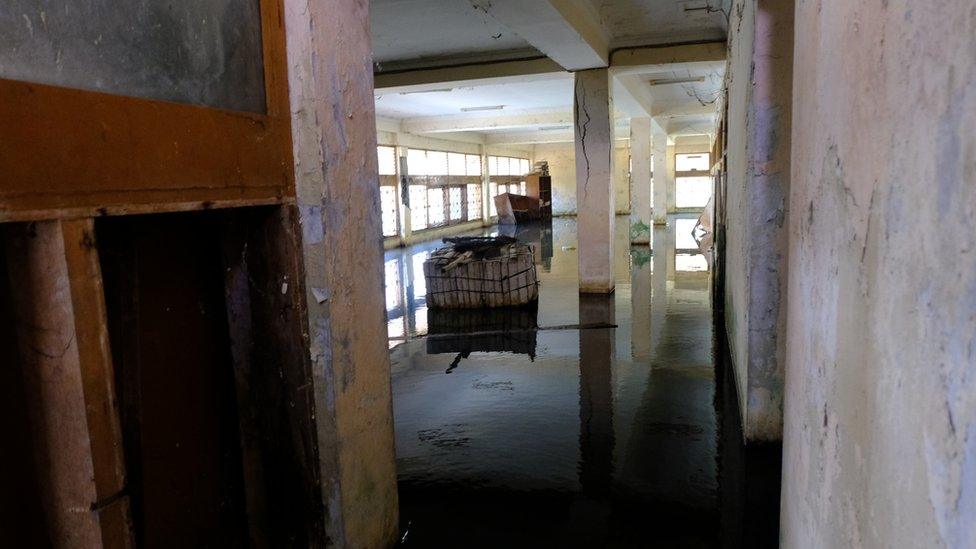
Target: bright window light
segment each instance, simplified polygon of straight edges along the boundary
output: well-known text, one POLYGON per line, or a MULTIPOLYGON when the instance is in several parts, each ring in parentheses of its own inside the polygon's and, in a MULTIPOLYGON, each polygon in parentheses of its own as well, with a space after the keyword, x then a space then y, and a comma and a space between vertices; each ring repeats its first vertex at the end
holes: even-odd
POLYGON ((709 176, 700 176, 698 177, 680 177, 676 178, 675 205, 679 208, 704 208, 707 204, 711 196, 712 190, 712 178, 709 176))
POLYGON ((675 154, 675 170, 679 172, 686 171, 709 171, 710 167, 710 153, 695 153, 691 154, 675 154))

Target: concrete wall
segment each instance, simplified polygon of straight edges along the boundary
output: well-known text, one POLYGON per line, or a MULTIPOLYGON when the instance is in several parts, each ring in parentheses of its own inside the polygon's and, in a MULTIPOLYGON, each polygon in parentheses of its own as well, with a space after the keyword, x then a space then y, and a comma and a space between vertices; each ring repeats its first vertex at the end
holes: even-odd
POLYGON ((976 231, 976 7, 971 0, 950 0, 924 5, 909 2, 798 2, 796 20, 792 186, 791 198, 788 338, 782 520, 782 539, 785 547, 976 547, 976 231))
POLYGON ((733 5, 730 29, 728 156, 725 315, 732 352, 745 438, 750 441, 779 440, 782 436, 783 363, 785 350, 788 193, 790 185, 790 142, 791 108, 793 0, 737 0, 733 5))
MULTIPOLYGON (((573 143, 535 144, 534 156, 536 160, 548 160, 552 179, 553 195, 553 215, 577 215, 576 198, 576 180, 575 153, 573 143)), ((615 209, 617 214, 630 214, 629 148, 627 141, 619 140, 615 149, 614 165, 615 169, 614 187, 615 195, 615 209)))

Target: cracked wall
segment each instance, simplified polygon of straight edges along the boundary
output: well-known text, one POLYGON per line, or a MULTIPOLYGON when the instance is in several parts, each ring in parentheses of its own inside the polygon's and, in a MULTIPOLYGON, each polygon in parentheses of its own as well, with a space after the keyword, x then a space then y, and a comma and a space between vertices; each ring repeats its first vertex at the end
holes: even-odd
POLYGON ((976 231, 976 7, 971 0, 948 0, 935 5, 880 0, 867 2, 797 2, 791 209, 788 334, 781 538, 785 547, 976 547, 976 231))
POLYGON ((745 438, 749 441, 776 441, 782 438, 783 366, 785 350, 786 316, 787 221, 789 208, 791 103, 794 0, 739 0, 733 4, 729 41, 730 60, 728 74, 729 127, 728 146, 727 221, 725 314, 734 367, 745 438))

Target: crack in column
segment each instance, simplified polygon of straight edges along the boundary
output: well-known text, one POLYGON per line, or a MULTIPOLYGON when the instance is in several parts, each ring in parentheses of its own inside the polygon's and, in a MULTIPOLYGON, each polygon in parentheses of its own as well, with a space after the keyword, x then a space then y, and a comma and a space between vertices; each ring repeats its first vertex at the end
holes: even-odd
POLYGON ((576 117, 575 121, 579 135, 580 143, 586 167, 584 186, 584 193, 588 188, 588 184, 590 176, 590 165, 586 148, 586 142, 587 126, 591 120, 591 118, 586 108, 585 91, 581 81, 577 78, 576 85, 576 117), (586 117, 586 121, 581 124, 580 109, 586 117))

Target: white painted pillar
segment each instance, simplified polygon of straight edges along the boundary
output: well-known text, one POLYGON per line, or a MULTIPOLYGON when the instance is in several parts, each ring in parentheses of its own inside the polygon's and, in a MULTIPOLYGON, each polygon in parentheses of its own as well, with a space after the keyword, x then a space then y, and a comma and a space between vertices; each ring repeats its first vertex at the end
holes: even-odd
MULTIPOLYGON (((397 191, 398 207, 400 214, 400 222, 399 231, 401 244, 406 245, 410 240, 412 236, 411 213, 410 207, 406 205, 408 201, 409 188, 404 186, 403 182, 406 175, 406 163, 407 149, 398 145, 395 150, 396 154, 397 191)), ((396 133, 396 140, 400 136, 396 133)))
POLYGON ((632 118, 630 146, 631 156, 631 195, 630 238, 632 244, 650 244, 650 235, 652 222, 651 203, 652 199, 651 164, 651 118, 632 118))
POLYGON ((613 106, 610 91, 610 77, 608 69, 592 69, 575 72, 574 112, 575 152, 577 187, 577 221, 579 268, 579 292, 584 293, 609 293, 614 290, 613 257, 614 192, 613 188, 614 146, 613 106))
POLYGON ((667 228, 661 225, 656 225, 653 229, 652 272, 651 325, 651 340, 652 352, 658 350, 663 340, 663 332, 668 304, 668 273, 670 269, 669 263, 673 263, 673 248, 669 244, 667 228))
POLYGON ((317 452, 318 475, 307 475, 321 482, 308 490, 320 490, 325 510, 322 522, 324 532, 306 534, 320 538, 307 544, 338 547, 391 547, 396 543, 399 525, 389 358, 383 284, 383 257, 376 145, 369 4, 360 0, 285 0, 284 5, 288 77, 297 208, 300 212, 307 313, 307 331, 313 383, 308 389, 316 410, 317 439, 307 444, 317 452))
POLYGON ((483 226, 487 227, 493 224, 491 219, 489 201, 493 199, 490 195, 490 178, 488 164, 488 147, 483 144, 479 146, 482 170, 481 174, 482 178, 481 193, 482 198, 483 226))
POLYGON ((652 124, 653 140, 653 216, 654 224, 667 224, 668 189, 671 185, 667 159, 668 154, 666 131, 662 125, 662 121, 655 119, 652 124))

